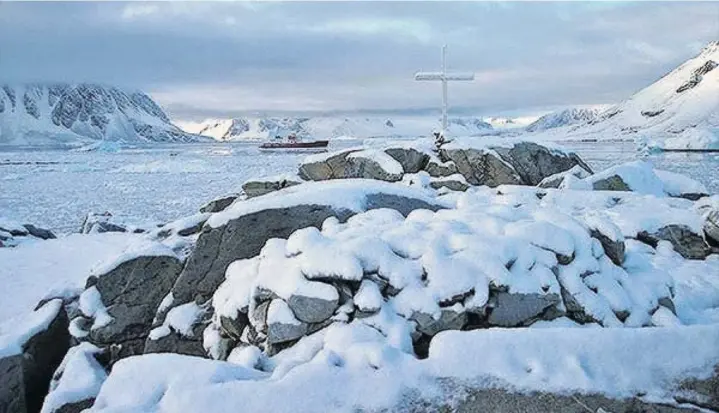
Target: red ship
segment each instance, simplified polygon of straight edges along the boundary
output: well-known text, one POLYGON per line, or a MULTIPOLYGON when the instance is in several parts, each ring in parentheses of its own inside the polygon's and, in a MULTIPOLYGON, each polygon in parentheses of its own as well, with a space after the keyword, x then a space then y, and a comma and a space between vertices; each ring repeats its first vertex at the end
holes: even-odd
POLYGON ((303 141, 295 135, 291 133, 285 141, 278 134, 273 141, 265 142, 258 147, 261 149, 313 149, 317 150, 326 149, 330 141, 326 140, 303 141))

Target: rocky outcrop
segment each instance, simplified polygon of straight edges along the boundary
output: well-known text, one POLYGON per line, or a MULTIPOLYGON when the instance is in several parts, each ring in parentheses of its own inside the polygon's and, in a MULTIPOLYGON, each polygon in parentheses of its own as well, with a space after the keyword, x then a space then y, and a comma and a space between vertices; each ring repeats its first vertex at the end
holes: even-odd
POLYGON ((11 336, 8 348, 0 348, 0 412, 35 413, 40 411, 54 372, 61 362, 70 345, 70 337, 68 333, 68 318, 61 300, 57 299, 47 302, 39 308, 18 328, 27 331, 20 331, 16 339, 11 336))
MULTIPOLYGON (((327 156, 311 156, 299 168, 299 175, 301 179, 316 181, 335 179, 345 179, 360 178, 373 179, 391 182, 399 181, 402 177, 403 171, 402 165, 388 154, 379 150, 364 150, 352 149, 327 156)), ((395 155, 404 161, 410 168, 415 168, 417 160, 413 158, 420 157, 409 151, 402 152, 394 151, 395 155)))
POLYGON ((243 191, 248 198, 252 198, 260 196, 286 188, 300 184, 301 182, 299 178, 293 179, 286 177, 279 177, 275 178, 268 178, 264 180, 250 180, 245 182, 242 186, 243 191))
POLYGON ((617 191, 631 191, 631 189, 624 181, 619 175, 612 175, 602 179, 597 180, 591 184, 594 190, 617 191))
POLYGON ((115 232, 127 232, 127 228, 121 225, 111 222, 113 215, 108 211, 101 213, 88 213, 83 221, 79 232, 83 234, 115 232))
MULTIPOLYGON (((394 186, 379 186, 374 182, 348 181, 341 186, 337 185, 307 184, 288 188, 280 192, 246 201, 245 207, 252 212, 244 213, 240 212, 235 216, 228 215, 227 221, 218 225, 208 221, 199 237, 192 253, 172 289, 174 300, 172 307, 193 301, 204 304, 210 299, 224 279, 227 268, 232 262, 257 256, 267 241, 273 238, 287 238, 298 229, 310 227, 320 227, 327 218, 334 217, 343 222, 359 211, 338 207, 326 201, 335 197, 327 194, 336 194, 336 199, 359 196, 365 210, 384 208, 394 209, 405 215, 416 209, 438 210, 444 207, 439 204, 430 203, 421 192, 408 191, 397 194, 394 186), (296 201, 284 201, 282 196, 285 191, 302 191, 303 196, 296 201), (261 210, 252 211, 253 201, 263 202, 261 210), (273 195, 277 206, 273 207, 267 200, 273 195), (415 194, 416 198, 410 197, 410 193, 415 194)), ((298 296, 288 299, 288 304, 299 312, 298 317, 303 317, 303 309, 309 312, 304 316, 307 323, 316 323, 328 315, 326 309, 333 307, 333 303, 323 303, 298 296)), ((160 311, 157 315, 157 320, 161 325, 166 314, 160 311)), ((199 337, 192 335, 181 339, 198 341, 199 337)))
POLYGON ((395 160, 400 163, 405 173, 416 173, 422 170, 424 170, 429 161, 430 156, 414 148, 404 148, 398 147, 396 148, 387 148, 384 152, 395 160))
POLYGON ((714 247, 719 247, 719 210, 711 210, 706 214, 703 226, 704 234, 706 235, 707 241, 711 243, 714 247))
POLYGON ((200 213, 212 213, 221 212, 234 202, 239 197, 236 195, 230 195, 215 199, 207 203, 200 208, 200 213))
POLYGON ((451 161, 456 165, 458 172, 462 174, 471 185, 486 185, 492 187, 504 184, 517 185, 537 185, 545 178, 571 169, 577 165, 591 173, 591 169, 576 154, 554 151, 533 142, 520 142, 504 145, 489 145, 479 148, 468 146, 448 144, 440 150, 440 158, 444 161, 451 161))
POLYGON ((145 341, 151 329, 158 307, 175 282, 182 268, 182 264, 172 251, 163 249, 158 251, 159 243, 144 251, 140 250, 107 266, 87 280, 86 289, 80 297, 81 316, 91 320, 91 326, 87 340, 100 347, 113 347, 111 363, 120 358, 142 353, 145 345, 145 341))
POLYGON ((12 221, 0 217, 0 247, 12 247, 20 244, 26 241, 53 239, 57 237, 49 230, 37 227, 31 224, 22 224, 12 221))

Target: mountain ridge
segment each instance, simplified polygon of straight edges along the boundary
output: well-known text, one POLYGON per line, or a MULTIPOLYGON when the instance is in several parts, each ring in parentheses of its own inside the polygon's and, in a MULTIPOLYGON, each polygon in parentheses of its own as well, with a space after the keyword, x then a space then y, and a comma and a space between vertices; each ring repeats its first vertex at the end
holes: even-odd
POLYGON ((203 141, 202 137, 183 131, 173 124, 163 109, 146 94, 138 90, 126 90, 111 86, 92 83, 50 83, 6 84, 0 86, 0 144, 21 145, 62 145, 75 146, 100 141, 136 143, 145 142, 190 142, 203 141))

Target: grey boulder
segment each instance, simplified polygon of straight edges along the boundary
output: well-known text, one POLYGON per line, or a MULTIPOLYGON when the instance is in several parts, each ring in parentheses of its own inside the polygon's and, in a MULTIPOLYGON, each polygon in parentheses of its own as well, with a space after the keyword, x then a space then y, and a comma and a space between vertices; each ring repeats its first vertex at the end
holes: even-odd
POLYGON ((108 272, 88 279, 88 287, 96 287, 108 313, 114 319, 108 324, 90 331, 90 341, 101 346, 117 345, 121 348, 117 356, 122 357, 142 353, 158 307, 175 282, 182 268, 182 263, 177 257, 169 255, 160 256, 139 256, 121 263, 108 272))
POLYGON ((257 180, 252 180, 245 182, 242 186, 243 191, 248 198, 252 198, 263 195, 289 187, 301 184, 299 179, 294 180, 283 178, 277 178, 279 179, 257 180))
POLYGON ((662 240, 670 242, 673 246, 675 251, 687 259, 705 259, 712 251, 711 247, 707 244, 703 236, 694 232, 685 225, 670 224, 660 228, 656 231, 652 233, 644 231, 637 234, 637 239, 653 247, 657 246, 658 242, 662 240))
POLYGON ((395 148, 387 148, 384 152, 401 164, 405 173, 416 173, 424 169, 431 157, 427 154, 419 151, 413 148, 402 148, 399 147, 395 148))
POLYGON ((222 211, 234 202, 238 197, 237 195, 230 195, 215 199, 207 203, 200 208, 200 213, 214 213, 222 211))
POLYGON ((538 294, 534 293, 530 294, 502 292, 498 292, 490 298, 490 305, 491 311, 488 318, 488 323, 491 325, 505 327, 512 327, 530 324, 533 321, 541 317, 544 312, 560 303, 560 297, 556 294, 538 294))

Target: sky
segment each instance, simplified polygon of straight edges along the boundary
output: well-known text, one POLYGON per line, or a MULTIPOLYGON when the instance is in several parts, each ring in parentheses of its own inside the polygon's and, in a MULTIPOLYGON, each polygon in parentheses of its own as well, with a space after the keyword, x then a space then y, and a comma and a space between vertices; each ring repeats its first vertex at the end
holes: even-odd
POLYGON ((439 83, 413 81, 414 71, 439 69, 441 45, 448 44, 448 69, 475 72, 475 81, 450 84, 450 110, 463 114, 524 114, 568 106, 617 103, 698 53, 707 42, 719 39, 719 2, 422 2, 241 2, 49 2, 0 2, 0 82, 95 82, 146 91, 176 120, 231 117, 251 113, 284 114, 341 113, 428 113, 438 110, 441 96, 439 83))

